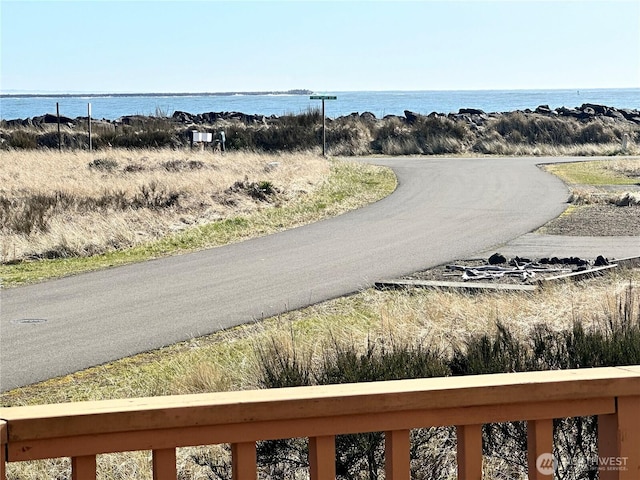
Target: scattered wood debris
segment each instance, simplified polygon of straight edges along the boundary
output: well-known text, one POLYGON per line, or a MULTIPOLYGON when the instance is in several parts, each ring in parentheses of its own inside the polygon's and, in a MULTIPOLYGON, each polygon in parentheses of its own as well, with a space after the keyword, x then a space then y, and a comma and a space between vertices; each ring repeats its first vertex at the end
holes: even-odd
POLYGON ((376 288, 455 288, 467 290, 511 290, 534 291, 546 282, 567 279, 577 279, 601 274, 622 264, 635 267, 640 264, 640 257, 632 257, 614 262, 600 255, 594 260, 588 260, 575 257, 560 258, 555 257, 533 260, 528 258, 518 257, 508 259, 497 253, 486 259, 476 259, 459 261, 396 279, 384 280, 376 282, 376 288))
POLYGON ((598 271, 610 265, 609 261, 600 255, 592 262, 576 257, 562 258, 544 258, 537 260, 518 257, 508 260, 502 254, 496 253, 487 260, 479 265, 477 261, 470 264, 455 264, 445 265, 444 277, 458 277, 464 281, 495 280, 518 280, 525 283, 542 280, 549 277, 559 278, 564 275, 573 274, 579 272, 598 271))

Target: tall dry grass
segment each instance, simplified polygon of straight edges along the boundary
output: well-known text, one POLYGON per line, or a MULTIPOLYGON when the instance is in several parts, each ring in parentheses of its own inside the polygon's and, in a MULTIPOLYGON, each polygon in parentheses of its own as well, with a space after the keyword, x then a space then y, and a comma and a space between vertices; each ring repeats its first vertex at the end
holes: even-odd
POLYGON ((610 170, 617 174, 629 177, 633 177, 637 178, 640 184, 640 159, 626 158, 619 158, 617 159, 612 159, 606 162, 605 168, 610 170))
POLYGON ((83 256, 136 245, 159 238, 169 233, 225 218, 230 215, 247 213, 285 202, 317 188, 328 177, 330 166, 327 160, 311 153, 288 153, 273 155, 239 152, 222 155, 209 152, 182 150, 128 150, 114 149, 101 152, 36 150, 3 152, 0 164, 0 259, 4 262, 32 257, 83 256))
POLYGON ((584 164, 573 164, 546 166, 548 170, 559 174, 571 186, 571 195, 568 202, 579 205, 605 204, 619 206, 640 206, 640 192, 637 188, 640 183, 640 158, 613 158, 605 161, 591 162, 584 164))

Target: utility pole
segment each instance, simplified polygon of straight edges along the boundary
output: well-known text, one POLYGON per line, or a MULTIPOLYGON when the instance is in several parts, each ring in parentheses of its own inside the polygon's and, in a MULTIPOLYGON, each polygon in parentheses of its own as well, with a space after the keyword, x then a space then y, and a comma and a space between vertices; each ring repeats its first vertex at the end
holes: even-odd
POLYGON ((61 127, 60 123, 60 119, 59 102, 56 102, 57 127, 58 141, 59 152, 61 152, 62 148, 61 127))
POLYGON ((89 151, 92 151, 92 140, 91 121, 91 103, 88 103, 88 125, 89 145, 89 151))

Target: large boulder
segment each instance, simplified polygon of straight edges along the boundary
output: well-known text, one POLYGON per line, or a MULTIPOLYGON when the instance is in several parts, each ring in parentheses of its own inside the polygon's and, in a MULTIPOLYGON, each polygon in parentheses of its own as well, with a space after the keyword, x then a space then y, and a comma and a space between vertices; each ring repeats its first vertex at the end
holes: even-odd
POLYGON ((412 124, 416 122, 421 116, 421 115, 405 109, 404 114, 406 119, 409 124, 412 124))
POLYGON ((626 119, 624 115, 616 109, 615 108, 611 108, 607 110, 606 116, 614 119, 618 121, 625 121, 626 119))
MULTIPOLYGON (((59 118, 55 115, 51 114, 45 114, 44 116, 40 117, 42 123, 46 123, 48 124, 53 123, 57 123, 59 118)), ((69 123, 73 123, 73 119, 69 117, 64 116, 60 116, 60 122, 65 124, 69 123)))
POLYGON ((562 116, 572 117, 576 118, 580 118, 582 116, 582 112, 574 108, 567 108, 563 106, 557 109, 558 114, 562 116))
POLYGON ((180 111, 175 111, 172 116, 173 119, 181 123, 185 123, 187 124, 194 123, 193 119, 193 115, 189 114, 188 112, 180 111))
POLYGON ((548 105, 540 105, 535 109, 535 113, 539 114, 543 114, 548 115, 552 113, 552 111, 548 105))
POLYGON ((486 114, 483 110, 479 109, 469 108, 460 108, 458 114, 463 115, 486 115, 486 114))
POLYGON ((640 117, 640 111, 639 111, 635 109, 621 109, 617 110, 625 117, 625 119, 632 121, 636 121, 633 119, 640 117))
POLYGON ((588 111, 586 110, 593 111, 594 116, 595 115, 605 115, 609 107, 602 105, 588 103, 584 103, 580 108, 583 112, 588 111))

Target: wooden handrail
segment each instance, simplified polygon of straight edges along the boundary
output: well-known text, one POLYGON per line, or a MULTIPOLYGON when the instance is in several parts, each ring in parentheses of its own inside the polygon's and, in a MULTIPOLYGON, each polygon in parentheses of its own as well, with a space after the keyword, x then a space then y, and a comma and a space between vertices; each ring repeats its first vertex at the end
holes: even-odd
MULTIPOLYGON (((0 444, 3 456, 0 460, 0 480, 4 480, 4 462, 71 456, 78 471, 95 471, 95 454, 136 450, 152 450, 157 472, 155 478, 175 478, 175 448, 194 445, 231 443, 235 468, 244 479, 255 466, 255 441, 299 437, 309 437, 312 478, 330 478, 336 474, 327 464, 334 448, 333 437, 338 434, 377 431, 387 432, 387 474, 392 478, 408 478, 408 431, 413 428, 447 425, 458 426, 458 461, 461 478, 476 478, 482 465, 481 424, 521 420, 529 422, 529 458, 550 449, 550 419, 598 414, 603 420, 599 440, 599 447, 611 457, 624 457, 627 470, 614 472, 615 476, 601 478, 639 479, 640 475, 640 366, 453 377, 217 393, 0 408, 0 444)), ((533 476, 530 459, 530 478, 551 478, 533 476)))

